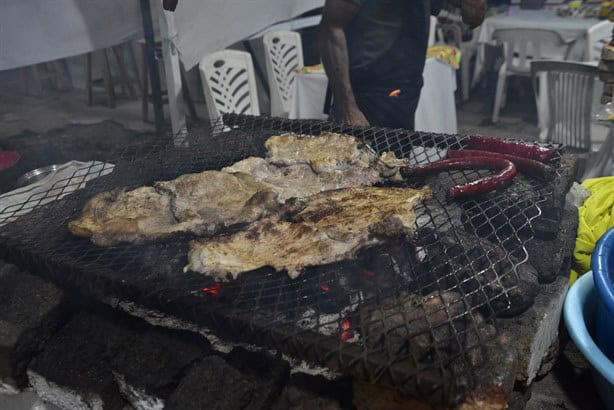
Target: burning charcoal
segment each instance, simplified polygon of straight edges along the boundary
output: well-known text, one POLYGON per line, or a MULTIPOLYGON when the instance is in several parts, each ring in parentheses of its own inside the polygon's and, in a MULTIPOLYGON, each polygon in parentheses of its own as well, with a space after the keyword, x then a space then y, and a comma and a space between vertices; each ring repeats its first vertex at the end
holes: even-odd
POLYGON ((250 405, 257 392, 258 386, 218 356, 210 356, 205 358, 191 369, 168 399, 166 403, 165 410, 198 410, 202 409, 223 410, 256 409, 250 405))
POLYGON ((40 355, 35 358, 28 368, 28 375, 30 382, 40 397, 61 408, 103 409, 123 409, 124 403, 113 376, 109 362, 120 350, 128 346, 135 334, 111 321, 88 313, 81 313, 74 318, 49 341, 40 355))
POLYGON ((52 284, 40 278, 19 271, 15 265, 5 264, 0 260, 0 386, 4 384, 18 388, 26 387, 27 383, 26 368, 31 359, 42 350, 45 343, 65 320, 64 295, 62 291, 52 284))
POLYGON ((136 409, 146 408, 142 403, 150 403, 149 408, 163 405, 164 401, 179 383, 185 369, 210 351, 209 344, 202 336, 186 331, 171 331, 158 328, 149 328, 138 335, 134 342, 119 352, 111 362, 111 367, 122 393, 136 409))
POLYGON ((457 351, 458 347, 457 334, 465 329, 465 314, 466 306, 459 294, 454 292, 434 292, 425 297, 414 294, 402 294, 399 298, 393 297, 386 299, 382 305, 363 309, 362 316, 362 323, 365 328, 367 345, 371 348, 384 347, 391 355, 408 347, 412 356, 419 361, 423 361, 436 350, 457 351))
POLYGON ((358 262, 361 269, 362 274, 356 277, 362 279, 364 291, 371 292, 375 291, 379 297, 387 297, 394 293, 399 287, 401 283, 413 281, 415 267, 417 263, 414 256, 414 251, 410 244, 406 243, 398 243, 372 248, 367 250, 362 253, 358 262))

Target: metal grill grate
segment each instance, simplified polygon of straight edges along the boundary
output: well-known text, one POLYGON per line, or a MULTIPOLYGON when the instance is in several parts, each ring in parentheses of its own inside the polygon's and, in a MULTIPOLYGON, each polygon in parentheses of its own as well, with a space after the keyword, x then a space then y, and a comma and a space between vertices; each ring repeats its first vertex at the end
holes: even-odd
POLYGON ((186 263, 189 237, 185 236, 151 244, 96 247, 87 240, 71 236, 66 224, 79 215, 84 204, 94 194, 120 187, 133 188, 188 173, 227 166, 250 155, 265 156, 263 143, 269 136, 285 132, 314 135, 324 131, 345 132, 366 141, 377 153, 389 150, 416 163, 430 162, 444 157, 446 149, 463 149, 463 137, 374 128, 356 129, 318 121, 302 121, 230 115, 197 136, 191 135, 188 147, 174 147, 171 140, 149 146, 145 152, 125 151, 115 162, 111 175, 94 166, 19 204, 0 211, 0 225, 6 224, 0 237, 1 250, 41 274, 105 298, 116 297, 211 327, 225 337, 279 349, 291 356, 323 365, 368 381, 399 387, 433 401, 454 402, 477 385, 476 373, 489 365, 486 350, 496 334, 495 317, 517 311, 516 296, 523 291, 520 271, 528 256, 524 244, 533 237, 533 222, 553 198, 553 186, 520 175, 509 188, 469 200, 449 202, 444 195, 449 187, 482 176, 485 171, 457 171, 444 173, 425 179, 435 195, 416 209, 417 225, 415 239, 363 251, 357 260, 308 269, 295 281, 268 268, 248 273, 231 283, 215 284, 209 277, 181 270, 186 263))

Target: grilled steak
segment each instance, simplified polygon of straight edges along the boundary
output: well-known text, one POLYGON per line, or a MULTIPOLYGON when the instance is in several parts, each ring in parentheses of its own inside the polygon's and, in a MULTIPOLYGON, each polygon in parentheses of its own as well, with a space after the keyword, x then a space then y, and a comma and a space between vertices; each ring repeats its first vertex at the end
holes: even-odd
POLYGON ((357 164, 367 168, 375 159, 375 154, 361 147, 360 142, 352 136, 326 132, 317 137, 300 137, 295 134, 287 134, 271 137, 264 143, 268 153, 267 157, 271 163, 279 165, 308 164, 317 173, 338 171, 348 166, 357 164))
POLYGON ((196 221, 203 221, 203 229, 193 232, 199 234, 213 234, 221 227, 254 221, 268 215, 273 210, 278 209, 277 195, 263 184, 255 180, 251 175, 243 173, 229 173, 217 171, 205 171, 201 173, 183 175, 171 181, 157 182, 153 185, 158 192, 170 195, 173 214, 179 222, 196 221))
POLYGON ((281 202, 291 198, 303 198, 325 191, 352 187, 369 186, 382 182, 387 178, 396 178, 400 167, 410 165, 406 159, 398 159, 393 152, 384 152, 379 157, 360 143, 356 138, 348 135, 329 133, 324 133, 318 136, 310 136, 300 137, 294 134, 287 134, 270 137, 266 142, 267 158, 251 157, 223 169, 226 172, 242 172, 250 174, 257 180, 267 185, 278 194, 281 202))
POLYGON ((277 166, 262 158, 256 157, 250 157, 222 170, 228 172, 244 172, 251 175, 260 182, 266 185, 272 190, 278 193, 279 200, 284 202, 290 198, 303 198, 324 191, 360 186, 370 186, 383 181, 379 171, 373 167, 362 166, 357 164, 352 166, 346 166, 338 171, 329 171, 318 173, 314 172, 310 165, 303 163, 299 163, 287 166, 277 166))
POLYGON ((415 220, 414 207, 431 195, 430 189, 359 187, 319 193, 303 200, 291 200, 277 214, 254 223, 242 231, 232 235, 192 241, 190 245, 189 262, 185 269, 207 274, 219 280, 236 279, 239 274, 269 265, 278 271, 286 270, 291 278, 296 278, 304 267, 326 264, 355 257, 360 249, 381 243, 388 237, 410 237, 414 231, 415 220))
POLYGON ((136 243, 163 238, 175 233, 186 232, 202 235, 211 235, 221 228, 235 224, 252 222, 279 208, 275 193, 249 175, 240 173, 233 174, 217 171, 206 171, 201 173, 184 175, 172 181, 159 182, 153 187, 141 187, 131 191, 118 190, 99 194, 89 200, 79 218, 69 223, 69 228, 74 235, 90 238, 95 245, 108 246, 121 242, 129 242, 136 243))

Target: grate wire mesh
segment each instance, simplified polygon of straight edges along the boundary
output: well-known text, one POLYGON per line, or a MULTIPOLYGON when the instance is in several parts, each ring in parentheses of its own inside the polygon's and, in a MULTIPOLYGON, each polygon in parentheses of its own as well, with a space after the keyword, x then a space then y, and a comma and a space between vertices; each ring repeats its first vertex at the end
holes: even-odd
POLYGON ((122 187, 130 189, 206 169, 218 169, 250 156, 265 156, 264 143, 269 136, 287 132, 316 136, 325 131, 349 133, 367 143, 376 153, 391 151, 415 164, 430 162, 443 158, 447 149, 463 149, 464 137, 375 128, 352 128, 321 121, 303 121, 227 114, 224 119, 189 137, 189 147, 174 147, 171 137, 149 145, 139 152, 127 148, 111 165, 91 166, 16 204, 0 210, 0 248, 3 253, 45 276, 89 291, 100 297, 113 296, 211 327, 224 336, 280 350, 289 355, 372 382, 401 387, 415 395, 441 402, 453 403, 477 385, 476 373, 488 365, 487 343, 496 336, 495 317, 514 309, 514 294, 522 290, 519 269, 527 260, 526 242, 533 238, 533 223, 553 198, 553 185, 521 176, 508 188, 463 201, 450 201, 444 196, 448 188, 488 174, 479 170, 445 172, 410 185, 428 184, 433 191, 433 198, 416 207, 417 224, 415 237, 409 242, 399 242, 363 251, 357 260, 310 268, 295 280, 266 268, 245 274, 233 283, 215 284, 210 277, 182 270, 187 260, 188 234, 147 245, 124 244, 98 248, 85 239, 72 237, 66 223, 77 217, 86 201, 94 194, 122 187))

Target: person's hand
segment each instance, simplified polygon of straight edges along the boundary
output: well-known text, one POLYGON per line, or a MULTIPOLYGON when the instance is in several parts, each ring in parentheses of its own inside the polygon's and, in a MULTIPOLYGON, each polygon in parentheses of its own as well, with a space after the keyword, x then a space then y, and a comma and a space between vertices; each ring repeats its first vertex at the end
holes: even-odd
POLYGON ((461 0, 462 18, 464 23, 470 26, 472 29, 482 24, 485 16, 487 7, 486 0, 461 0))
POLYGON ((356 126, 368 126, 370 125, 368 121, 362 112, 356 107, 356 108, 351 109, 344 113, 340 116, 339 120, 342 124, 346 124, 356 126))

